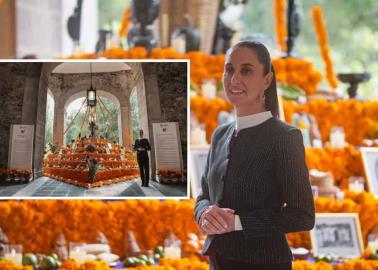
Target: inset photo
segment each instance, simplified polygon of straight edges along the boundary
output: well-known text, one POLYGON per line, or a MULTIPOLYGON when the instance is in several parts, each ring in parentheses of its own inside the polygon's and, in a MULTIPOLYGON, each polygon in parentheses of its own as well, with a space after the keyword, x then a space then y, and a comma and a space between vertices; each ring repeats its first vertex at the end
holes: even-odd
POLYGON ((169 197, 188 198, 187 162, 188 60, 160 62, 138 61, 25 62, 8 62, 0 63, 0 135, 0 197, 100 197, 105 198, 118 197, 169 197))

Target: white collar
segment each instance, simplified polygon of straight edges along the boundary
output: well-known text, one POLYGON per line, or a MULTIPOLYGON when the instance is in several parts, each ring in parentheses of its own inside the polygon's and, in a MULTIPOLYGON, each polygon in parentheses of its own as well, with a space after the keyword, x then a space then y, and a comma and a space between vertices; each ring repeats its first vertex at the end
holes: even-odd
POLYGON ((243 116, 237 117, 236 122, 236 126, 237 132, 238 132, 243 129, 251 127, 256 126, 266 121, 272 117, 273 117, 270 111, 266 111, 262 112, 245 116, 243 116))

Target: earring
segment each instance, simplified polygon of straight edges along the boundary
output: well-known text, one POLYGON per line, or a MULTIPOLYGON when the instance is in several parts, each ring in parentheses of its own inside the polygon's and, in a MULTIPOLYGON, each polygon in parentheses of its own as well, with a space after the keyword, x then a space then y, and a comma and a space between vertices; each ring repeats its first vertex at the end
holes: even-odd
POLYGON ((261 101, 264 106, 265 104, 265 100, 266 98, 265 93, 264 91, 261 97, 261 101))

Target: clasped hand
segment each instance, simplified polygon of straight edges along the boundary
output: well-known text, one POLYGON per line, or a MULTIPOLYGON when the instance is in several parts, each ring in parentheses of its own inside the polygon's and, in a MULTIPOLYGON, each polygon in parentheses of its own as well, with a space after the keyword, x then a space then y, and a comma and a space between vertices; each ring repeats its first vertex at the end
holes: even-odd
POLYGON ((235 230, 235 219, 234 210, 227 208, 221 208, 216 205, 212 205, 204 211, 201 217, 200 223, 200 227, 201 231, 205 234, 222 234, 230 232, 235 230))

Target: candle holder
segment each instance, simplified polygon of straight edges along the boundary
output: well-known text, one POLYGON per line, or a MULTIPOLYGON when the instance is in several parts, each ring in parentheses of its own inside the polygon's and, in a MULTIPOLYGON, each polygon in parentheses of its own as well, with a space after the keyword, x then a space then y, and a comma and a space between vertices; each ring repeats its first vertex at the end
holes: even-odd
POLYGON ((359 83, 366 82, 370 80, 371 76, 371 74, 367 72, 363 72, 365 73, 341 73, 337 74, 338 79, 343 82, 345 83, 349 83, 350 85, 347 90, 347 92, 349 96, 349 98, 355 98, 357 94, 358 86, 359 83))

